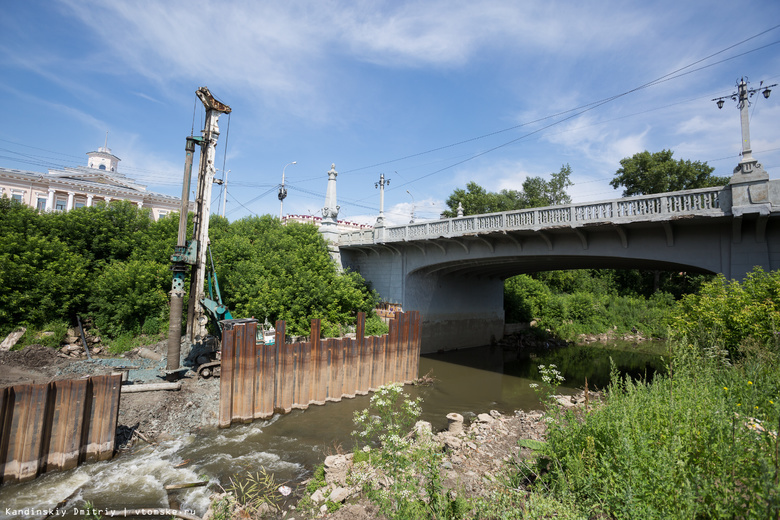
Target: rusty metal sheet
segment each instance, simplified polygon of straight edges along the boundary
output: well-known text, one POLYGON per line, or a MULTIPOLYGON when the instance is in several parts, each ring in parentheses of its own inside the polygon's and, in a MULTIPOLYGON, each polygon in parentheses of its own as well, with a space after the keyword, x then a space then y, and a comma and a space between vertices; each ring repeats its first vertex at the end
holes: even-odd
POLYGON ((0 394, 0 482, 4 483, 29 480, 46 471, 73 468, 83 461, 104 460, 113 457, 120 396, 121 375, 111 376, 96 376, 82 380, 66 380, 53 382, 45 385, 19 385, 4 389, 0 394))
POLYGON ((419 313, 398 314, 390 323, 388 334, 378 337, 365 337, 364 317, 358 319, 358 333, 355 340, 348 338, 320 340, 320 320, 312 320, 311 342, 288 344, 284 342, 286 325, 282 320, 276 323, 276 345, 255 344, 255 320, 228 320, 234 323, 223 333, 223 379, 220 385, 220 427, 229 426, 232 421, 246 421, 271 415, 276 411, 287 413, 293 408, 305 408, 312 404, 318 404, 373 391, 383 384, 414 379, 417 372, 420 340, 419 329, 419 313))

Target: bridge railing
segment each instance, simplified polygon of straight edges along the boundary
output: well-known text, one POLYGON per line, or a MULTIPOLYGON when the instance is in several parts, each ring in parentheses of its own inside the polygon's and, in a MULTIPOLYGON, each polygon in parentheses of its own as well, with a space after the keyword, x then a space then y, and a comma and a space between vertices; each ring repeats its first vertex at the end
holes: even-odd
POLYGON ((660 220, 671 217, 705 215, 725 215, 727 208, 722 207, 729 202, 723 201, 724 187, 707 188, 656 194, 593 202, 527 209, 422 222, 400 226, 340 234, 339 244, 344 245, 426 239, 503 231, 524 230, 540 231, 546 228, 565 227, 577 227, 589 224, 610 223, 624 223, 645 220, 660 220))

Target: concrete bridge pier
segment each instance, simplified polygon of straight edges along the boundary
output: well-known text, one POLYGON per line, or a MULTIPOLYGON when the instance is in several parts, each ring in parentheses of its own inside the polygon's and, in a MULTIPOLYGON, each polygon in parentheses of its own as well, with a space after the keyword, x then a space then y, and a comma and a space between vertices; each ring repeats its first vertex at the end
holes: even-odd
POLYGON ((503 293, 504 281, 498 278, 486 279, 436 273, 424 274, 418 271, 407 276, 405 307, 419 310, 422 318, 421 336, 422 352, 427 353, 456 348, 485 345, 503 336, 504 324, 503 293))

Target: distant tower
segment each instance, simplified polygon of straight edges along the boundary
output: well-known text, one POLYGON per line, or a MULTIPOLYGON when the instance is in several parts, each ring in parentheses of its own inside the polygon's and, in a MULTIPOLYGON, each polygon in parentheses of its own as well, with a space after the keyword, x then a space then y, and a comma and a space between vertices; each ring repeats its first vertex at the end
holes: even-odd
POLYGON ((90 168, 112 172, 116 172, 117 170, 118 162, 121 160, 110 152, 112 151, 107 147, 107 139, 108 133, 107 131, 104 147, 100 147, 97 151, 88 152, 87 154, 89 158, 88 163, 88 167, 90 168))
POLYGON ((335 164, 332 164, 331 168, 328 172, 328 181, 325 201, 325 205, 322 209, 322 222, 320 226, 320 232, 326 239, 334 243, 338 241, 338 223, 337 219, 340 207, 337 205, 336 192, 336 184, 337 172, 335 169, 335 164))

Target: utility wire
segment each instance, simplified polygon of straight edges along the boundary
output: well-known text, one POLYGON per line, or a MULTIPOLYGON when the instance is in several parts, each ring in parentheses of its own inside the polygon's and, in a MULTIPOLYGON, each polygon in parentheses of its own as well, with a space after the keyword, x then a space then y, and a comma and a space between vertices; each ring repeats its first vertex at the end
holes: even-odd
MULTIPOLYGON (((403 157, 341 172, 346 174, 397 162, 449 148, 472 142, 536 123, 561 116, 572 112, 579 111, 577 115, 591 109, 633 93, 650 87, 736 58, 765 48, 780 43, 779 40, 696 69, 682 73, 681 72, 700 63, 780 27, 779 24, 747 38, 709 55, 661 76, 660 77, 629 90, 609 97, 527 122, 479 136, 435 148, 425 151, 407 155, 403 157)), ((568 117, 561 120, 560 123, 572 118, 568 117)), ((501 147, 494 147, 491 151, 501 147)), ((549 125, 543 128, 548 128, 553 125, 549 125)))

